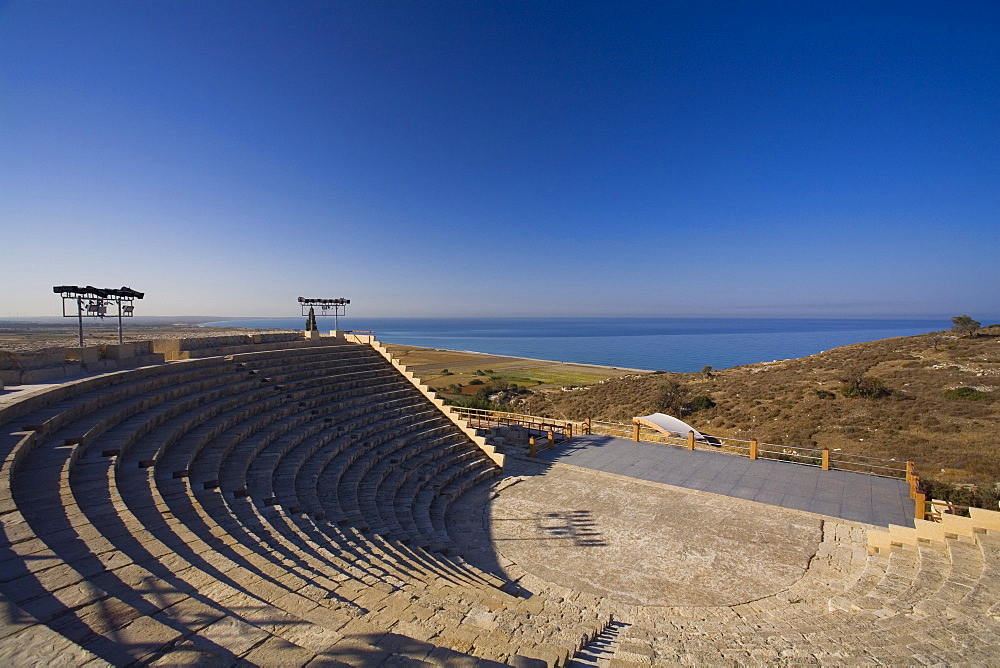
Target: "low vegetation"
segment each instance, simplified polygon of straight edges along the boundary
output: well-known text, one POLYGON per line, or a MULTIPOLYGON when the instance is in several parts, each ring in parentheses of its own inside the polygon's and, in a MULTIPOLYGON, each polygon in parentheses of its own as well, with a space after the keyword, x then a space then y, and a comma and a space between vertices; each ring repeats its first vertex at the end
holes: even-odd
POLYGON ((925 479, 969 490, 971 484, 984 485, 979 496, 991 494, 1000 472, 1000 326, 977 326, 973 337, 964 332, 942 332, 850 345, 800 359, 761 363, 699 373, 661 373, 623 376, 573 390, 543 389, 515 400, 520 412, 572 419, 592 418, 621 421, 658 411, 681 417, 706 434, 744 439, 752 438, 789 447, 822 448, 901 461, 914 459, 925 479))
POLYGON ((859 374, 852 378, 847 379, 842 390, 843 396, 849 398, 861 398, 871 400, 883 399, 893 396, 893 391, 879 378, 861 375, 859 374))
POLYGON ((976 401, 981 400, 988 399, 990 394, 977 389, 973 387, 960 387, 945 391, 945 395, 948 399, 976 401))

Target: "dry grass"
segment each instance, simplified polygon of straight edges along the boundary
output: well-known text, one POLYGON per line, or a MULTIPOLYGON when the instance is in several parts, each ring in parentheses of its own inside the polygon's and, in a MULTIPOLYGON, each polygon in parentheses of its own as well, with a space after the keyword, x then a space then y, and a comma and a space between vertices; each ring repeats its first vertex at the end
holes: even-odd
MULTIPOLYGON (((492 378, 528 388, 542 390, 565 387, 570 385, 583 386, 595 384, 607 379, 619 377, 628 372, 610 367, 555 362, 476 353, 453 351, 392 344, 386 344, 387 348, 425 383, 443 389, 452 384, 468 385, 471 380, 478 379, 489 385, 492 378)), ((463 390, 467 394, 474 394, 482 385, 463 390)))
POLYGON ((654 411, 660 386, 671 380, 681 380, 693 395, 708 394, 718 405, 684 418, 699 429, 712 435, 748 438, 790 446, 823 447, 876 457, 915 460, 923 474, 954 482, 992 483, 1000 480, 1000 449, 998 445, 1000 406, 1000 326, 992 326, 975 339, 936 334, 896 338, 846 346, 801 359, 747 365, 714 372, 710 378, 700 374, 669 374, 647 375, 611 380, 584 390, 537 392, 518 409, 524 412, 575 419, 590 417, 624 421, 654 411), (845 398, 842 392, 845 379, 859 375, 879 377, 894 393, 883 399, 845 398), (944 392, 957 387, 976 387, 988 396, 978 401, 948 399, 944 392))

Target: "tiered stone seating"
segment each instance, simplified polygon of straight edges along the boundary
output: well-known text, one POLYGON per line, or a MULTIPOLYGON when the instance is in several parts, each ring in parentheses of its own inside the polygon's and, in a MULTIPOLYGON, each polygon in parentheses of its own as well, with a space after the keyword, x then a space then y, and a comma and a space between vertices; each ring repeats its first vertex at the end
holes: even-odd
POLYGON ((789 590, 769 598, 737 606, 714 608, 634 609, 624 613, 634 616, 634 623, 624 630, 612 666, 656 665, 735 662, 739 664, 856 663, 917 664, 990 663, 1000 647, 1000 618, 990 613, 1000 598, 994 579, 999 566, 1000 526, 988 530, 967 517, 958 519, 966 534, 938 533, 940 540, 916 539, 911 531, 893 527, 897 534, 873 542, 884 547, 868 556, 860 566, 857 562, 858 539, 845 542, 836 536, 837 522, 826 521, 825 549, 833 558, 826 566, 812 564, 805 577, 789 590))
POLYGON ((469 563, 468 542, 456 539, 479 519, 457 520, 456 499, 488 499, 495 491, 498 471, 488 458, 402 375, 366 345, 324 343, 321 347, 236 353, 99 375, 28 396, 0 412, 0 607, 0 659, 11 665, 61 661, 74 664, 198 664, 462 665, 502 663, 564 665, 574 653, 615 626, 617 643, 609 665, 845 663, 989 663, 1000 649, 1000 519, 982 511, 881 534, 847 522, 825 521, 820 547, 800 581, 774 596, 732 606, 667 608, 624 605, 547 582, 500 558, 504 578, 469 563))
POLYGON ((549 605, 507 593, 504 580, 433 550, 449 547, 442 512, 464 488, 497 475, 493 464, 386 362, 363 346, 348 344, 185 361, 79 381, 3 414, 2 538, 0 593, 8 621, 0 632, 8 659, 50 661, 128 663, 231 662, 301 664, 314 660, 373 666, 387 659, 444 664, 475 655, 486 661, 562 663, 608 621, 580 606, 549 605))

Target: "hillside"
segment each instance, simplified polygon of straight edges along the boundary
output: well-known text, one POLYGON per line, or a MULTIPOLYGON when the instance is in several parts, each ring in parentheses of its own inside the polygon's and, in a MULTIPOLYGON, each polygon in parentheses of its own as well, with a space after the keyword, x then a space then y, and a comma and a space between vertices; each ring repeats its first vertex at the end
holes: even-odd
POLYGON ((925 476, 944 481, 992 484, 1000 480, 1000 400, 1000 324, 982 329, 979 338, 961 338, 949 333, 935 333, 849 345, 804 358, 740 366, 709 373, 632 375, 580 388, 540 389, 517 403, 516 411, 572 419, 591 417, 623 421, 658 410, 662 387, 679 382, 689 399, 700 395, 710 397, 716 406, 687 414, 684 419, 708 434, 805 447, 824 447, 877 457, 915 460, 925 476), (872 377, 882 380, 886 396, 872 399, 844 396, 849 378, 872 377), (975 388, 976 392, 962 391, 976 398, 949 398, 947 391, 963 387, 975 388))

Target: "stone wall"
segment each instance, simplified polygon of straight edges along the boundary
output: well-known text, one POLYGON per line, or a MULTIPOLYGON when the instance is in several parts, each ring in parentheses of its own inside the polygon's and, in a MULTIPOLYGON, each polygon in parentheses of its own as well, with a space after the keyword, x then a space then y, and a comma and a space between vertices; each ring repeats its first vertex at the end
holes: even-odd
POLYGON ((65 349, 60 347, 25 352, 0 350, 0 380, 6 385, 13 385, 42 382, 59 379, 81 371, 80 363, 71 361, 67 362, 65 349))
POLYGON ((152 352, 152 342, 141 341, 123 344, 90 346, 82 348, 50 348, 37 351, 0 351, 0 381, 8 386, 58 381, 78 374, 114 370, 163 362, 163 356, 152 352))
POLYGON ((324 337, 309 339, 305 337, 303 332, 289 332, 291 333, 254 334, 208 337, 195 337, 171 339, 161 339, 152 341, 152 349, 155 353, 162 354, 167 361, 172 361, 271 350, 328 345, 344 342, 342 338, 324 337))

